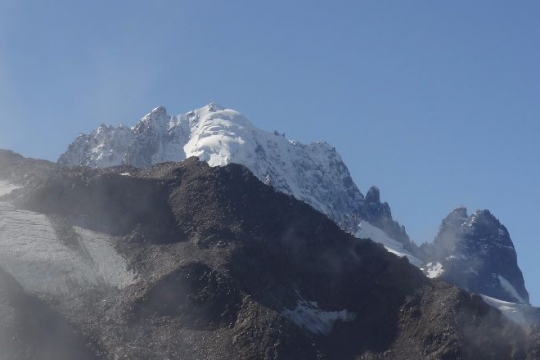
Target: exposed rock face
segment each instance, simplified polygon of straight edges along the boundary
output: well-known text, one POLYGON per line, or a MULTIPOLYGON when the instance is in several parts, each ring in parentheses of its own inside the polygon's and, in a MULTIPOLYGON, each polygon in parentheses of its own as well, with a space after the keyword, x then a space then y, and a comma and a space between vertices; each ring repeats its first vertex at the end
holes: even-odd
POLYGON ((439 232, 433 243, 423 247, 426 262, 436 263, 440 265, 440 277, 445 280, 471 291, 479 293, 510 302, 528 303, 529 296, 525 288, 523 276, 517 264, 517 257, 515 249, 507 230, 488 210, 479 210, 469 216, 466 209, 462 207, 454 210, 444 219, 440 227, 439 232))
MULTIPOLYGON (((134 283, 120 286, 100 283, 74 284, 70 296, 49 294, 43 303, 67 322, 85 341, 81 351, 103 359, 390 359, 533 359, 538 340, 507 320, 478 297, 440 281, 427 279, 405 259, 399 259, 371 241, 355 239, 311 207, 260 182, 243 166, 233 164, 223 167, 210 167, 205 163, 192 158, 182 163, 165 163, 143 169, 129 167, 94 170, 86 168, 58 169, 53 176, 15 192, 9 199, 22 211, 39 213, 72 224, 73 228, 99 233, 110 238, 114 245, 110 251, 123 258, 129 271, 134 274, 134 283)), ((1 291, 11 294, 27 294, 27 276, 19 276, 20 285, 0 283, 1 291)), ((10 324, 0 320, 0 331, 10 331, 10 324)), ((47 331, 47 324, 35 324, 38 331, 47 331)), ((55 262, 54 258, 43 255, 43 262, 55 262)), ((6 309, 16 309, 16 304, 9 303, 6 309)), ((12 354, 28 344, 24 342, 12 354)), ((25 269, 31 275, 32 265, 25 269)), ((13 359, 25 358, 14 354, 13 359)))

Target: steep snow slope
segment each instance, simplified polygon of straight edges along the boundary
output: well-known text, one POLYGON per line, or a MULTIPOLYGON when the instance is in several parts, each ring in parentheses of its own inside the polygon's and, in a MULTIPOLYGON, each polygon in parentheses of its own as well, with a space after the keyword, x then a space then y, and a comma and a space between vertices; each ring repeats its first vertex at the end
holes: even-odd
POLYGON ((294 196, 329 216, 344 228, 355 229, 358 218, 365 218, 364 197, 354 183, 347 168, 335 148, 326 143, 316 142, 305 145, 285 138, 282 134, 266 132, 255 127, 242 115, 236 111, 213 104, 178 116, 169 116, 163 107, 156 108, 132 128, 103 125, 90 134, 81 134, 58 160, 61 165, 84 165, 94 167, 104 167, 127 164, 139 167, 146 167, 160 162, 179 161, 195 155, 212 166, 221 166, 230 163, 238 163, 247 167, 261 180, 280 191, 294 196))

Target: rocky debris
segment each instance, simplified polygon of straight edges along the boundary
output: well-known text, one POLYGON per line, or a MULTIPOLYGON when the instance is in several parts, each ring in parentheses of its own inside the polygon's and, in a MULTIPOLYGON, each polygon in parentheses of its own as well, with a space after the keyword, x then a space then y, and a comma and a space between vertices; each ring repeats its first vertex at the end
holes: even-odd
POLYGON ((192 262, 164 276, 152 284, 150 288, 135 299, 133 309, 136 319, 146 319, 154 317, 176 317, 182 325, 191 329, 206 330, 214 330, 220 327, 234 327, 241 303, 240 291, 232 284, 232 280, 220 272, 214 270, 202 262, 192 262))

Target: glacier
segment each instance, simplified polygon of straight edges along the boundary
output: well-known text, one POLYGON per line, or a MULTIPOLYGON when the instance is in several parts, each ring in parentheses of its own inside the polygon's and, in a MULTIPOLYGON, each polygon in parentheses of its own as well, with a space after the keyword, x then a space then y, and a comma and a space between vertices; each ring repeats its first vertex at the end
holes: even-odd
MULTIPOLYGON (((43 214, 18 209, 8 201, 0 201, 0 266, 17 280, 25 290, 31 293, 40 293, 55 296, 65 296, 79 289, 87 289, 105 287, 123 288, 135 282, 135 274, 128 270, 125 260, 114 248, 112 238, 107 235, 74 226, 63 224, 51 217, 43 214)), ((0 196, 8 194, 19 186, 2 181, 0 185, 0 196)))

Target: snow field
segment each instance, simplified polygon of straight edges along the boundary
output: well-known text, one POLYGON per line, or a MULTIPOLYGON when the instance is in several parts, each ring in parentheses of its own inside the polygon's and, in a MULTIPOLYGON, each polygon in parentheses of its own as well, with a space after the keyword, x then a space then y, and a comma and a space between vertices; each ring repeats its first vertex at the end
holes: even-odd
POLYGON ((335 321, 340 320, 346 322, 354 321, 357 315, 345 309, 340 311, 324 311, 319 308, 317 302, 307 301, 302 298, 297 301, 297 306, 292 310, 285 308, 282 313, 285 316, 302 328, 314 334, 323 335, 328 335, 331 331, 335 321))
POLYGON ((14 277, 27 291, 37 293, 46 293, 56 295, 65 294, 76 288, 89 288, 99 286, 107 286, 122 288, 134 282, 134 274, 126 270, 126 264, 124 260, 114 249, 111 244, 111 239, 105 235, 78 228, 73 229, 77 235, 77 243, 69 246, 59 238, 52 224, 45 215, 15 209, 10 203, 0 202, 0 266, 14 277))

